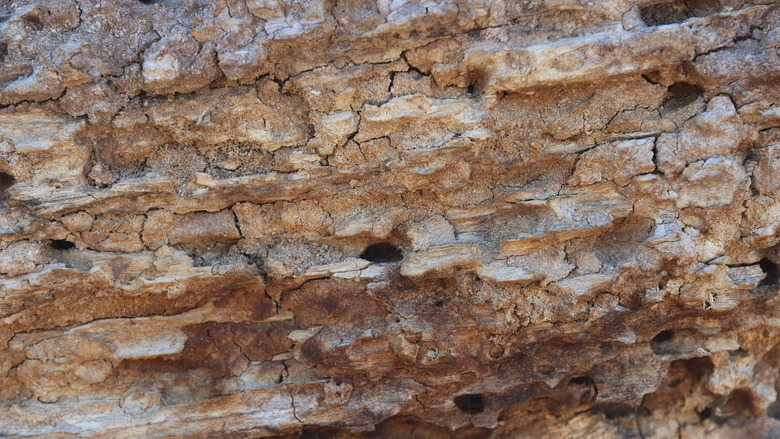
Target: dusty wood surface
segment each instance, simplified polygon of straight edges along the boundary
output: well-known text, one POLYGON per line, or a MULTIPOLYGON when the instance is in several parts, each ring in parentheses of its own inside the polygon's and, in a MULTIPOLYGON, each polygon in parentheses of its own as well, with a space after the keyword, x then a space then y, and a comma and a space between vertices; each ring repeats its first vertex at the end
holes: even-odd
POLYGON ((0 5, 0 436, 148 438, 270 437, 586 437, 619 438, 780 437, 778 394, 780 247, 780 5, 762 0, 297 1, 285 0, 14 0, 0 5))

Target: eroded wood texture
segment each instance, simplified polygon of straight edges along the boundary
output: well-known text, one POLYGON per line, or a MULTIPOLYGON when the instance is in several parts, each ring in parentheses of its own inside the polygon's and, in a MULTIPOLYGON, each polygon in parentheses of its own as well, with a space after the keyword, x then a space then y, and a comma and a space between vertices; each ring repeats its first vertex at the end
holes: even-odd
POLYGON ((295 1, 279 0, 19 0, 0 5, 0 436, 144 438, 272 437, 586 437, 619 438, 780 437, 779 371, 780 196, 780 4, 764 0, 295 1))

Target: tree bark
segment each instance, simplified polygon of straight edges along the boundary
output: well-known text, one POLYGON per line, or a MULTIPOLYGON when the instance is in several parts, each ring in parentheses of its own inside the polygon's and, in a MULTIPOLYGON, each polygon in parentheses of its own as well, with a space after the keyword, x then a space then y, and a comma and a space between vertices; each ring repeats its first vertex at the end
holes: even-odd
POLYGON ((780 6, 763 0, 456 1, 126 0, 17 0, 0 6, 0 437, 497 437, 775 437, 780 435, 779 375, 780 199, 780 6))

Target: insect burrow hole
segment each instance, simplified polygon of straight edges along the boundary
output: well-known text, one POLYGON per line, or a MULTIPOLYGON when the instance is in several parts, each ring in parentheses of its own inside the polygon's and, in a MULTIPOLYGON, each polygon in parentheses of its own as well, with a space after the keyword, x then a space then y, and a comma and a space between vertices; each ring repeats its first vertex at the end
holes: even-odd
POLYGON ((15 178, 11 175, 6 173, 0 172, 0 206, 7 206, 8 199, 8 195, 7 190, 16 183, 15 178))
POLYGON ((485 408, 485 402, 483 396, 480 394, 465 394, 454 397, 453 401, 457 408, 462 412, 466 414, 478 414, 483 412, 485 408))
POLYGON ((69 241, 62 239, 64 240, 52 240, 50 244, 52 249, 57 250, 69 250, 75 247, 75 243, 69 241))
POLYGON ((382 242, 370 245, 363 250, 359 257, 374 263, 379 263, 400 262, 403 258, 403 252, 399 247, 387 242, 382 242))

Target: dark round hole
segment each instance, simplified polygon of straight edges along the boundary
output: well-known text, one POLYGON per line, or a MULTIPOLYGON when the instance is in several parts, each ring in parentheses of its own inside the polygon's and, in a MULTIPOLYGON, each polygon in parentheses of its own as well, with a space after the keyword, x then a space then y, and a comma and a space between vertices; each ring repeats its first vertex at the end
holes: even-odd
POLYGON ((673 111, 677 109, 682 108, 692 103, 704 94, 704 89, 700 86, 684 82, 677 82, 668 87, 667 94, 662 104, 662 111, 673 111))
POLYGON ((75 247, 75 244, 66 240, 52 240, 51 243, 51 247, 56 250, 67 250, 71 249, 75 247))
POLYGON ((140 3, 147 4, 153 4, 158 2, 160 0, 139 0, 140 3))
POLYGON ((651 342, 656 343, 664 343, 670 341, 674 336, 674 332, 671 330, 665 330, 660 332, 657 335, 651 339, 651 342))
POLYGON ((671 366, 675 367, 679 366, 684 368, 686 374, 692 377, 694 381, 698 381, 707 376, 711 375, 714 370, 714 365, 711 359, 707 357, 698 357, 685 360, 677 360, 673 362, 671 366))
POLYGON ((673 0, 671 1, 659 2, 654 4, 650 4, 640 8, 640 17, 646 26, 658 26, 676 23, 681 23, 690 17, 690 12, 682 0, 673 0))
POLYGON ((571 384, 579 386, 589 386, 594 384, 592 379, 588 377, 584 376, 580 377, 577 377, 573 378, 568 382, 571 384))
POLYGON ((401 261, 403 257, 402 251, 398 247, 386 242, 374 244, 368 247, 360 254, 360 258, 376 263, 397 262, 401 261))
POLYGON ((712 416, 712 408, 709 408, 709 407, 704 409, 700 412, 698 412, 698 416, 701 421, 708 419, 712 416))
POLYGON ((12 186, 16 183, 16 181, 13 176, 5 173, 0 173, 0 203, 3 203, 7 201, 8 197, 6 190, 12 186))
POLYGON ((662 0, 640 7, 640 17, 647 26, 657 26, 676 23, 680 23, 692 17, 700 17, 716 13, 722 10, 723 6, 719 0, 662 0))
POLYGON ((765 274, 764 279, 760 282, 758 286, 767 286, 780 284, 780 268, 774 262, 766 258, 764 258, 759 261, 759 266, 765 274))
POLYGON ((455 397, 453 401, 459 410, 464 413, 469 414, 478 414, 483 412, 485 407, 484 400, 481 394, 466 394, 455 397))

